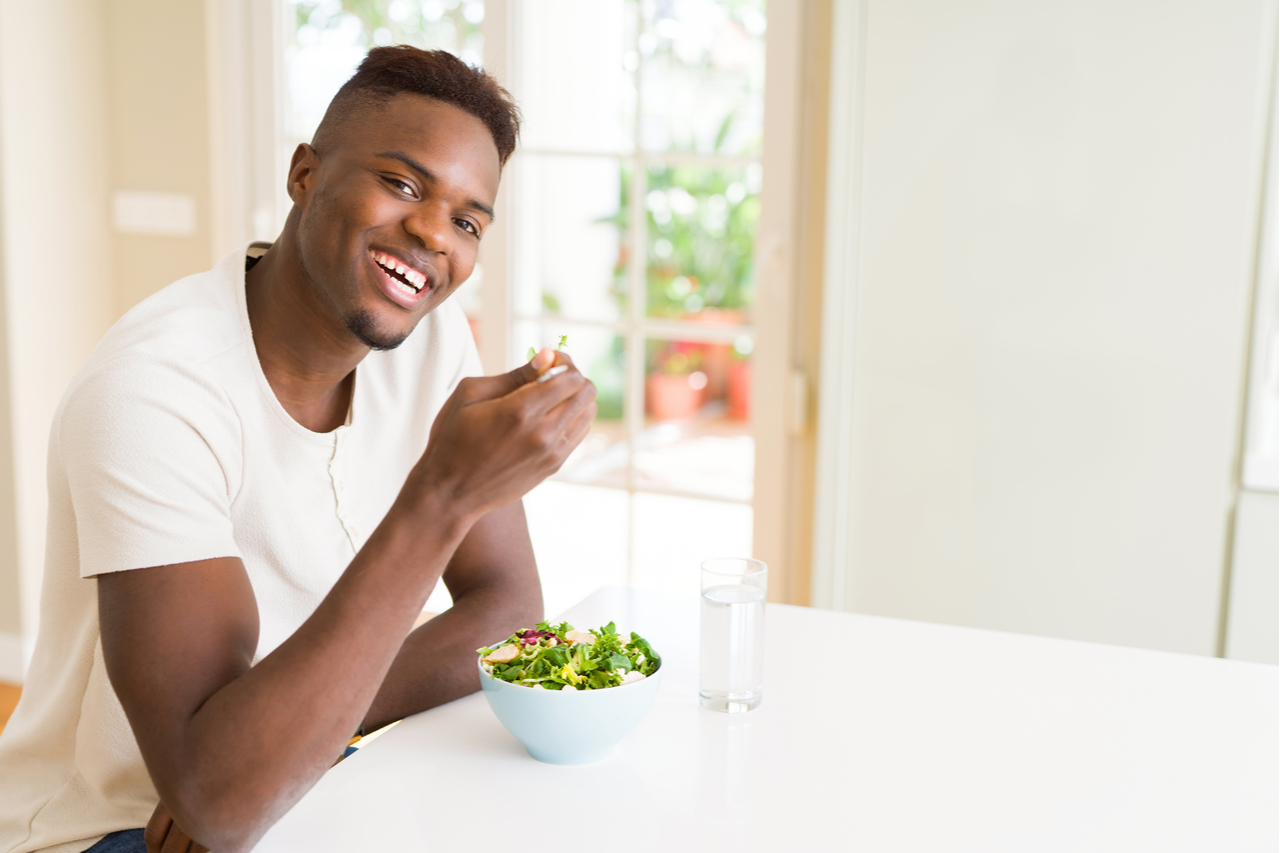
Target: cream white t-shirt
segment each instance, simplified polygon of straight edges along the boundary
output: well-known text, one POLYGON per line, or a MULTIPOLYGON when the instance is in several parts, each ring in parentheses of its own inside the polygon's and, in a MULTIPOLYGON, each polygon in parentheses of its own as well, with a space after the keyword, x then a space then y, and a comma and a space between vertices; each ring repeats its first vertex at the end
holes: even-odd
MULTIPOLYGON (((255 663, 291 635, 312 612, 388 510, 409 472, 423 452, 434 417, 461 378, 482 372, 466 319, 452 300, 441 304, 396 350, 370 353, 357 368, 349 423, 328 434, 312 433, 291 418, 276 399, 257 360, 245 302, 245 250, 227 256, 211 271, 180 280, 139 304, 109 331, 71 383, 52 422, 48 459, 49 514, 39 636, 20 703, 0 739, 0 852, 84 851, 109 831, 144 827, 159 799, 103 663, 94 575, 229 556, 242 559, 256 595, 261 628, 255 663)), ((252 257, 266 250, 260 243, 247 251, 252 257)))

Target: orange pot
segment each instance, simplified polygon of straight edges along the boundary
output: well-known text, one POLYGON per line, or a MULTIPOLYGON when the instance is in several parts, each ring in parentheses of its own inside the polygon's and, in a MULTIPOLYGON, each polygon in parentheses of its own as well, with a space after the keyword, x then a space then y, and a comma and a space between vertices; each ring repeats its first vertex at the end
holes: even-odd
POLYGON ((752 373, 750 361, 735 361, 730 364, 728 375, 728 414, 730 418, 737 420, 749 420, 750 413, 752 373))
POLYGON ((696 389, 692 386, 688 375, 671 375, 655 373, 648 376, 646 380, 646 411, 659 421, 684 419, 692 416, 702 403, 702 389, 696 389))

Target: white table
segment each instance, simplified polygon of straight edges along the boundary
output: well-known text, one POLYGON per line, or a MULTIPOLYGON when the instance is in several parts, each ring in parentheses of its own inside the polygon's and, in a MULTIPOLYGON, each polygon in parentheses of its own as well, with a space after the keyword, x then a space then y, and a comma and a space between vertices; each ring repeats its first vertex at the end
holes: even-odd
POLYGON ((1270 851, 1280 846, 1280 754, 1277 668, 1267 666, 768 604, 765 704, 747 715, 723 715, 700 709, 696 699, 697 602, 611 587, 595 594, 565 614, 577 626, 591 627, 612 620, 649 638, 665 658, 663 687, 651 712, 608 761, 583 767, 550 766, 531 760, 476 694, 408 719, 327 774, 261 842, 258 851, 535 851, 563 841, 567 850, 674 851, 1125 851, 1270 851))

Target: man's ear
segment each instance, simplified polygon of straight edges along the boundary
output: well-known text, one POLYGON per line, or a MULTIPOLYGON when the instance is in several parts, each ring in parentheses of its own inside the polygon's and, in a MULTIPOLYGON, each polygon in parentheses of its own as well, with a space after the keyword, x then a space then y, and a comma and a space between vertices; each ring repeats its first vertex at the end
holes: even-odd
POLYGON ((304 207, 306 198, 310 193, 315 175, 319 165, 317 153, 313 147, 306 143, 300 143, 292 156, 287 181, 287 192, 291 200, 300 207, 304 207))

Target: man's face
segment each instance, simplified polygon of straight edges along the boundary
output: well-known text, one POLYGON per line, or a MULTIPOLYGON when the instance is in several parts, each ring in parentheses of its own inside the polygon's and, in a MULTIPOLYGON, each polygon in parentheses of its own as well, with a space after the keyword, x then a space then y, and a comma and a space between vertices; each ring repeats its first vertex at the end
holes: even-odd
POLYGON ((472 273, 480 238, 490 223, 500 175, 498 152, 486 124, 455 106, 403 92, 380 109, 361 110, 322 153, 300 148, 290 173, 290 193, 301 214, 298 232, 302 269, 321 299, 335 311, 350 332, 371 348, 388 349, 400 345, 422 318, 450 295, 472 273))

